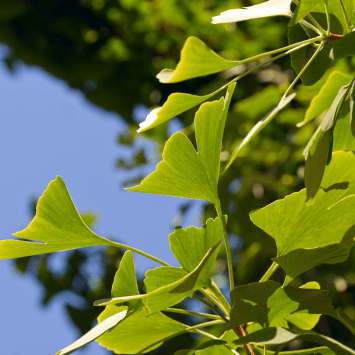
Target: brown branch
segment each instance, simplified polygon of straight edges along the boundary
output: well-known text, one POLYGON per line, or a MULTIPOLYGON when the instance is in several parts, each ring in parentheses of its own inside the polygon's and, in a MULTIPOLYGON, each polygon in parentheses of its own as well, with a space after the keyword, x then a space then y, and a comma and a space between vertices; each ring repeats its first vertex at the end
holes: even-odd
MULTIPOLYGON (((247 326, 245 323, 244 325, 238 326, 237 325, 236 329, 238 333, 241 337, 245 337, 247 335, 246 330, 246 326, 247 326)), ((249 344, 246 345, 251 355, 255 355, 255 354, 251 345, 249 344)))
POLYGON ((343 36, 343 35, 334 34, 330 33, 330 35, 328 39, 328 42, 332 41, 336 41, 341 39, 343 36))

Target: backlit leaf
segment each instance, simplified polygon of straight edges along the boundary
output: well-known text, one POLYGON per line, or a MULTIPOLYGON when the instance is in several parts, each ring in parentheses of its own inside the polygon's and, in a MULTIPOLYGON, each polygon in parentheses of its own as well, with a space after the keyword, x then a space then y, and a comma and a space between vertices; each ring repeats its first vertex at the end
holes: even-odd
POLYGON ((213 24, 224 23, 236 22, 248 20, 258 18, 270 17, 275 16, 286 16, 291 17, 292 13, 290 9, 291 0, 271 0, 249 7, 242 9, 234 9, 223 12, 218 16, 214 17, 212 22, 213 24))
POLYGON ((351 152, 335 152, 331 162, 325 171, 322 183, 322 187, 319 191, 312 206, 306 206, 306 190, 290 195, 250 214, 252 222, 274 238, 278 249, 277 256, 274 260, 280 264, 286 272, 288 281, 309 269, 322 263, 333 263, 343 261, 347 258, 349 249, 353 243, 355 218, 352 212, 355 205, 355 196, 354 171, 350 167, 355 167, 355 155, 351 152))
POLYGON ((13 235, 27 241, 15 240, 6 240, 0 241, 0 259, 8 259, 66 250, 91 246, 106 245, 114 245, 110 241, 97 235, 90 230, 80 216, 70 196, 62 179, 59 176, 48 185, 47 189, 38 201, 36 215, 27 228, 13 235))
POLYGON ((307 145, 303 153, 306 161, 305 170, 305 183, 307 191, 307 201, 312 201, 316 194, 320 186, 326 165, 328 161, 329 154, 331 154, 331 144, 333 135, 333 131, 342 106, 344 100, 349 90, 349 85, 341 87, 338 93, 328 111, 324 117, 320 125, 307 145))
POLYGON ((223 132, 228 109, 235 84, 231 84, 228 88, 225 100, 222 98, 218 101, 206 103, 200 107, 195 117, 196 137, 198 154, 187 136, 180 132, 174 134, 166 143, 163 154, 163 161, 158 164, 156 171, 149 175, 140 185, 127 189, 133 191, 166 195, 205 200, 217 205, 219 202, 218 198, 217 185, 219 173, 220 155, 223 132))
POLYGON ((300 0, 299 4, 297 7, 291 20, 289 26, 292 26, 296 24, 308 14, 310 13, 313 8, 319 4, 323 3, 324 5, 325 1, 323 0, 300 0))
POLYGON ((221 57, 209 48, 206 45, 206 44, 196 37, 191 36, 187 39, 181 52, 181 58, 175 70, 167 69, 162 70, 157 76, 157 77, 161 83, 174 83, 223 71, 224 70, 232 68, 240 64, 238 61, 227 60, 221 57))
POLYGON ((127 311, 128 310, 124 310, 109 317, 97 325, 79 339, 69 346, 60 351, 55 355, 67 355, 71 354, 90 343, 105 333, 109 330, 113 328, 126 317, 127 311))

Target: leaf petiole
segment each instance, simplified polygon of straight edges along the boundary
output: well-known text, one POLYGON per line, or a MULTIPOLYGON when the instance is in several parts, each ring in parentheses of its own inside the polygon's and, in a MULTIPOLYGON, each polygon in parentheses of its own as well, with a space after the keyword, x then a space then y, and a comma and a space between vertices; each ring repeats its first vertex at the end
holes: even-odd
POLYGON ((173 308, 167 308, 162 312, 166 312, 182 314, 195 316, 207 318, 215 320, 219 320, 221 319, 220 316, 204 313, 198 312, 194 312, 183 309, 173 308))
POLYGON ((279 266, 279 264, 278 264, 274 261, 271 265, 270 267, 264 275, 260 280, 259 282, 263 282, 269 280, 270 278, 278 268, 279 266))
POLYGON ((346 26, 347 33, 350 33, 351 32, 351 28, 350 27, 348 18, 343 4, 342 0, 339 0, 339 2, 344 18, 344 19, 346 26))

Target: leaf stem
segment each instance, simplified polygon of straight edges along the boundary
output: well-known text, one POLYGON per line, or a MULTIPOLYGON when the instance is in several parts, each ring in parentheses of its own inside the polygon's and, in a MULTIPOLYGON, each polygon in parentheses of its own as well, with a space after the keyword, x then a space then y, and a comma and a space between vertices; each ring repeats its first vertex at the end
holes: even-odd
POLYGON ((198 312, 194 312, 187 310, 183 309, 171 308, 167 308, 162 311, 165 312, 175 313, 189 315, 207 318, 215 320, 220 320, 220 316, 216 315, 209 314, 205 313, 198 312))
POLYGON ((223 305, 227 311, 229 314, 231 309, 230 305, 227 300, 223 294, 214 282, 213 280, 210 285, 211 291, 214 295, 223 305))
POLYGON ((324 48, 326 42, 325 38, 322 42, 322 43, 317 49, 312 56, 293 81, 288 88, 284 94, 282 98, 282 100, 285 99, 290 90, 292 89, 298 80, 301 76, 306 70, 316 57, 320 51, 324 48))
POLYGON ((111 245, 123 249, 129 250, 143 256, 160 264, 164 266, 170 266, 169 264, 149 254, 132 247, 119 243, 114 242, 112 241, 108 241, 111 243, 107 245, 111 245))
POLYGON ((226 230, 226 222, 223 216, 220 202, 218 199, 218 205, 216 205, 216 208, 218 216, 222 219, 224 231, 224 235, 223 236, 225 243, 226 254, 227 256, 228 270, 229 278, 230 290, 231 292, 234 288, 234 278, 233 265, 232 260, 231 251, 226 230))
POLYGON ((214 312, 222 319, 226 322, 228 323, 229 321, 229 319, 221 312, 209 303, 202 298, 200 297, 195 293, 194 294, 193 298, 197 299, 199 301, 214 312))
POLYGON ((331 32, 330 31, 330 18, 328 6, 327 2, 325 2, 324 7, 325 5, 325 10, 327 22, 327 29, 326 36, 329 38, 331 32))
POLYGON ((211 294, 208 290, 200 289, 199 290, 211 303, 215 305, 223 311, 226 316, 229 316, 229 312, 228 311, 218 299, 211 294))
POLYGON ((350 33, 351 32, 351 28, 350 27, 348 18, 343 4, 342 0, 339 0, 340 6, 341 7, 345 22, 346 26, 347 33, 350 33))
POLYGON ((279 266, 279 264, 278 264, 274 261, 271 265, 270 267, 264 275, 260 280, 259 282, 263 282, 269 280, 270 278, 278 268, 279 266))

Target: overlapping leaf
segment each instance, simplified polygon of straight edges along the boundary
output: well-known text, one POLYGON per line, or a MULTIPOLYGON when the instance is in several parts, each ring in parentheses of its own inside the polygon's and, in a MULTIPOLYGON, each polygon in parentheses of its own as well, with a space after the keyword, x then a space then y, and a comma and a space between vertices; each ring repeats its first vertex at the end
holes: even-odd
POLYGON ((341 87, 347 85, 351 80, 353 76, 346 74, 339 71, 333 71, 330 75, 324 84, 319 92, 312 100, 309 107, 306 112, 304 123, 306 123, 321 115, 325 110, 329 109, 332 103, 336 97, 341 87))
POLYGON ((320 125, 307 145, 303 153, 306 161, 305 170, 305 183, 307 191, 307 201, 312 201, 316 194, 320 186, 326 165, 329 160, 329 156, 331 155, 331 146, 333 135, 333 131, 344 101, 349 90, 349 84, 341 87, 333 102, 322 121, 320 125))
POLYGON ((281 317, 295 313, 321 314, 332 311, 333 307, 326 291, 316 289, 298 288, 290 286, 282 287, 278 282, 270 281, 254 283, 239 286, 231 291, 231 296, 232 308, 230 316, 230 322, 226 328, 229 329, 250 322, 254 322, 259 324, 264 327, 268 327, 273 321, 281 317))
POLYGON ((221 145, 224 127, 231 98, 235 85, 234 83, 228 87, 226 99, 222 98, 218 101, 206 103, 200 107, 195 117, 196 137, 198 154, 189 139, 181 132, 175 133, 167 142, 163 154, 163 161, 158 164, 156 171, 150 174, 140 185, 127 189, 133 191, 205 200, 217 205, 218 201, 217 185, 219 173, 220 155, 221 145))
POLYGON ((175 70, 167 69, 162 70, 157 76, 160 82, 165 83, 174 83, 219 72, 228 69, 232 68, 240 64, 238 61, 233 61, 222 58, 209 48, 206 45, 206 44, 196 37, 192 36, 187 39, 181 52, 181 58, 175 70))
POLYGON ((142 295, 122 295, 109 299, 105 299, 94 302, 98 306, 115 304, 116 305, 133 301, 142 300, 147 307, 150 313, 153 314, 180 302, 191 294, 191 290, 194 289, 200 274, 207 264, 210 269, 211 265, 208 264, 210 258, 215 259, 220 243, 224 235, 220 235, 221 239, 216 244, 210 248, 192 271, 186 274, 181 278, 174 282, 142 295))
MULTIPOLYGON (((277 328, 269 328, 258 331, 241 338, 233 342, 237 345, 252 344, 256 344, 275 345, 289 343, 297 339, 306 341, 313 342, 320 344, 328 348, 338 355, 346 355, 355 354, 355 351, 336 341, 328 337, 310 331, 304 332, 298 332, 276 327, 277 328)), ((319 348, 314 349, 309 349, 310 353, 308 354, 316 354, 311 351, 317 349, 317 353, 319 348)), ((333 354, 328 352, 321 352, 322 355, 329 354, 333 354)), ((292 352, 284 352, 286 353, 292 354, 292 352)))
POLYGON ((307 206, 305 189, 286 197, 250 214, 252 222, 274 238, 278 249, 276 261, 283 267, 287 275, 287 282, 311 268, 322 263, 335 263, 345 260, 353 243, 355 219, 353 212, 355 205, 355 196, 351 194, 355 192, 354 175, 355 157, 353 152, 336 152, 325 172, 322 183, 322 187, 319 191, 312 206, 307 206))
POLYGON ((13 235, 27 241, 13 240, 6 240, 0 241, 0 259, 8 259, 54 252, 91 246, 106 245, 110 245, 115 244, 108 240, 97 235, 90 230, 78 213, 62 179, 58 176, 55 180, 50 183, 43 195, 38 201, 36 215, 27 228, 22 231, 16 233, 13 235))
POLYGON ((180 332, 185 330, 186 326, 171 319, 159 312, 150 315, 149 311, 141 300, 136 296, 139 296, 132 253, 128 250, 122 258, 119 269, 116 274, 114 280, 111 293, 112 297, 128 297, 129 307, 125 306, 107 306, 99 317, 99 325, 105 322, 105 320, 121 312, 128 312, 127 317, 113 329, 109 332, 101 336, 98 340, 101 345, 117 353, 126 354, 136 353, 153 344, 152 350, 160 345, 160 340, 166 337, 180 332))
POLYGON ((292 14, 290 8, 291 0, 271 0, 249 7, 242 9, 234 9, 223 12, 218 16, 214 17, 212 22, 213 24, 224 23, 236 22, 248 20, 258 18, 270 17, 275 16, 286 16, 291 17, 292 14))

